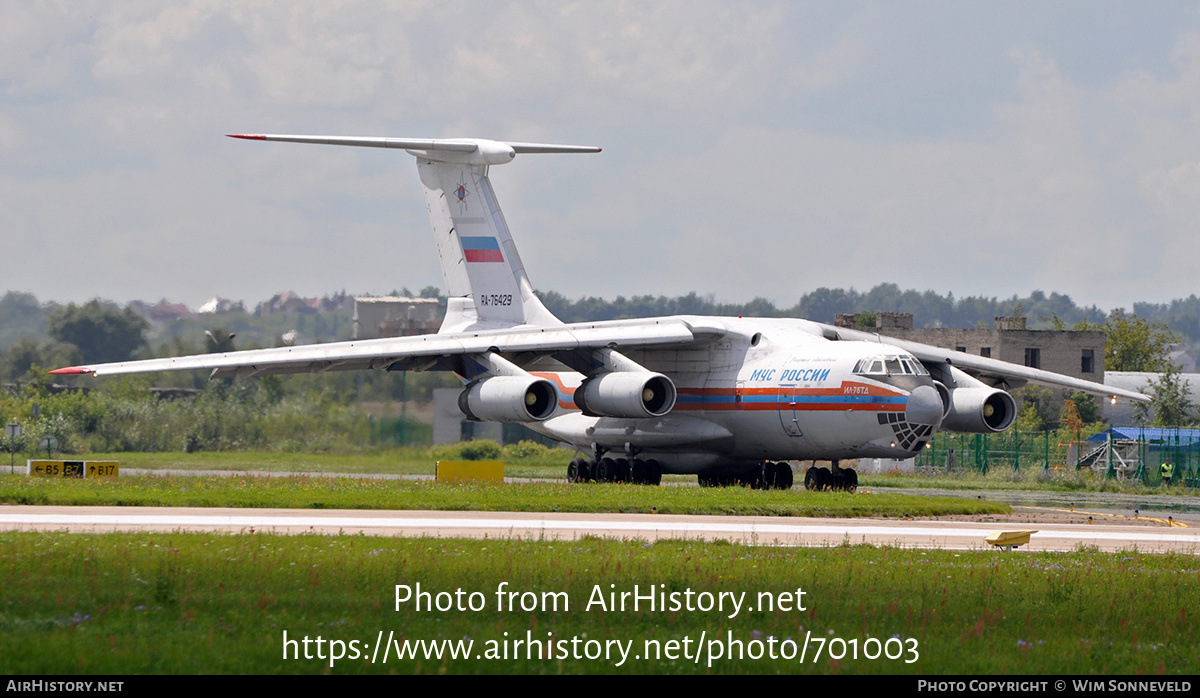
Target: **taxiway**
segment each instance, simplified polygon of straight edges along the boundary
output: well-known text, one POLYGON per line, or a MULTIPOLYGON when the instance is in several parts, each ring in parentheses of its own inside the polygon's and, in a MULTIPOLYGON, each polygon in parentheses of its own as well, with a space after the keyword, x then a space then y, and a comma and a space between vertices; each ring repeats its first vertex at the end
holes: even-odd
POLYGON ((368 535, 540 539, 573 539, 587 535, 618 538, 655 540, 663 538, 722 539, 749 545, 834 546, 846 543, 937 549, 985 549, 988 534, 1002 530, 1037 530, 1023 551, 1070 551, 1082 546, 1111 551, 1130 550, 1200 554, 1200 528, 1133 526, 1102 522, 1097 524, 994 522, 927 520, 798 518, 727 516, 526 513, 512 512, 313 510, 205 508, 0 506, 0 530, 63 531, 98 533, 121 531, 174 531, 297 534, 364 534, 368 535))

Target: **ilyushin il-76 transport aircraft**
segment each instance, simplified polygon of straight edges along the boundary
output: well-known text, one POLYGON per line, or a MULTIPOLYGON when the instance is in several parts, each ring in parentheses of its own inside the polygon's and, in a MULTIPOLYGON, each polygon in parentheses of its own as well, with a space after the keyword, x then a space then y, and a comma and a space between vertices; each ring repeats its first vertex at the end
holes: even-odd
POLYGON ((808 488, 852 489, 858 482, 854 469, 838 467, 839 460, 863 457, 906 458, 918 453, 938 430, 988 434, 1007 430, 1014 422, 1017 406, 1007 390, 1034 383, 1145 402, 1143 395, 1024 366, 805 320, 688 316, 563 324, 536 297, 490 183, 489 169, 529 153, 597 153, 601 148, 467 139, 406 139, 278 135, 233 135, 241 139, 401 149, 415 156, 449 298, 445 319, 437 334, 58 368, 50 373, 103 375, 205 369, 215 378, 366 369, 393 371, 453 370, 465 384, 458 404, 469 419, 518 423, 579 449, 567 468, 568 479, 658 484, 663 473, 698 474, 701 485, 746 484, 757 487, 792 487, 794 460, 831 461, 831 469, 810 467, 804 479, 808 488))

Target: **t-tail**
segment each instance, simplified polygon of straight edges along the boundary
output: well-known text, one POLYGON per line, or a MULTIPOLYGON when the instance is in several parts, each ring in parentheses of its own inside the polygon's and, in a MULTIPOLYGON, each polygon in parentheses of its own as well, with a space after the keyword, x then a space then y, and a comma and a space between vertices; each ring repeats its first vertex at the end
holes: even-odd
POLYGON ((416 157, 448 296, 447 312, 440 333, 506 328, 524 325, 542 326, 562 324, 536 297, 488 178, 489 166, 509 163, 520 153, 600 153, 599 147, 503 142, 479 139, 415 139, 239 134, 230 137, 255 140, 403 149, 416 157))

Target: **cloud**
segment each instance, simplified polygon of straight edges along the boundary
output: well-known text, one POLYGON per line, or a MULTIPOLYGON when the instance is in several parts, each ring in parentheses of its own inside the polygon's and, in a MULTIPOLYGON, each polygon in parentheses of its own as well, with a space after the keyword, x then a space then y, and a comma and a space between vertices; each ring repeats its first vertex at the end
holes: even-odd
POLYGON ((108 271, 48 280, 31 267, 17 270, 10 283, 48 297, 182 298, 197 304, 217 293, 255 300, 285 288, 381 290, 439 282, 412 162, 398 153, 228 141, 221 134, 248 130, 410 136, 470 136, 602 144, 601 156, 524 157, 493 175, 534 282, 570 295, 709 292, 734 301, 764 294, 786 304, 819 285, 864 287, 885 281, 964 294, 1007 295, 1040 287, 1106 306, 1192 293, 1186 261, 1200 251, 1192 229, 1200 183, 1200 28, 1195 15, 1153 11, 1097 24, 1091 44, 1061 35, 1061 13, 1038 5, 988 9, 709 2, 382 3, 363 1, 265 4, 212 0, 166 3, 136 0, 117 4, 15 4, 0 27, 0 74, 6 99, 0 117, 0 219, 23 258, 53 257, 108 271), (1081 69, 1099 49, 1112 70, 1081 69))

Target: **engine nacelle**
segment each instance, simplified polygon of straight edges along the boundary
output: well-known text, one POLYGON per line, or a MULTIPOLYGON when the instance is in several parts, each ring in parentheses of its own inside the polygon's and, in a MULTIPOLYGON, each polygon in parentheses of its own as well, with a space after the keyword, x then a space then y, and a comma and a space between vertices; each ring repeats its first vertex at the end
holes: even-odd
POLYGON ((985 387, 966 387, 949 390, 938 383, 939 392, 946 402, 946 414, 941 425, 941 429, 963 433, 997 433, 1007 429, 1014 423, 1017 413, 1015 401, 1006 391, 985 387))
POLYGON ((557 405, 557 390, 549 380, 532 376, 494 376, 469 385, 459 396, 458 403, 460 410, 471 419, 478 421, 517 422, 543 421, 552 415, 557 405))
POLYGON ((670 412, 676 401, 676 390, 672 381, 662 374, 649 372, 609 372, 585 379, 573 395, 575 403, 585 415, 630 418, 646 418, 662 416, 670 412))

